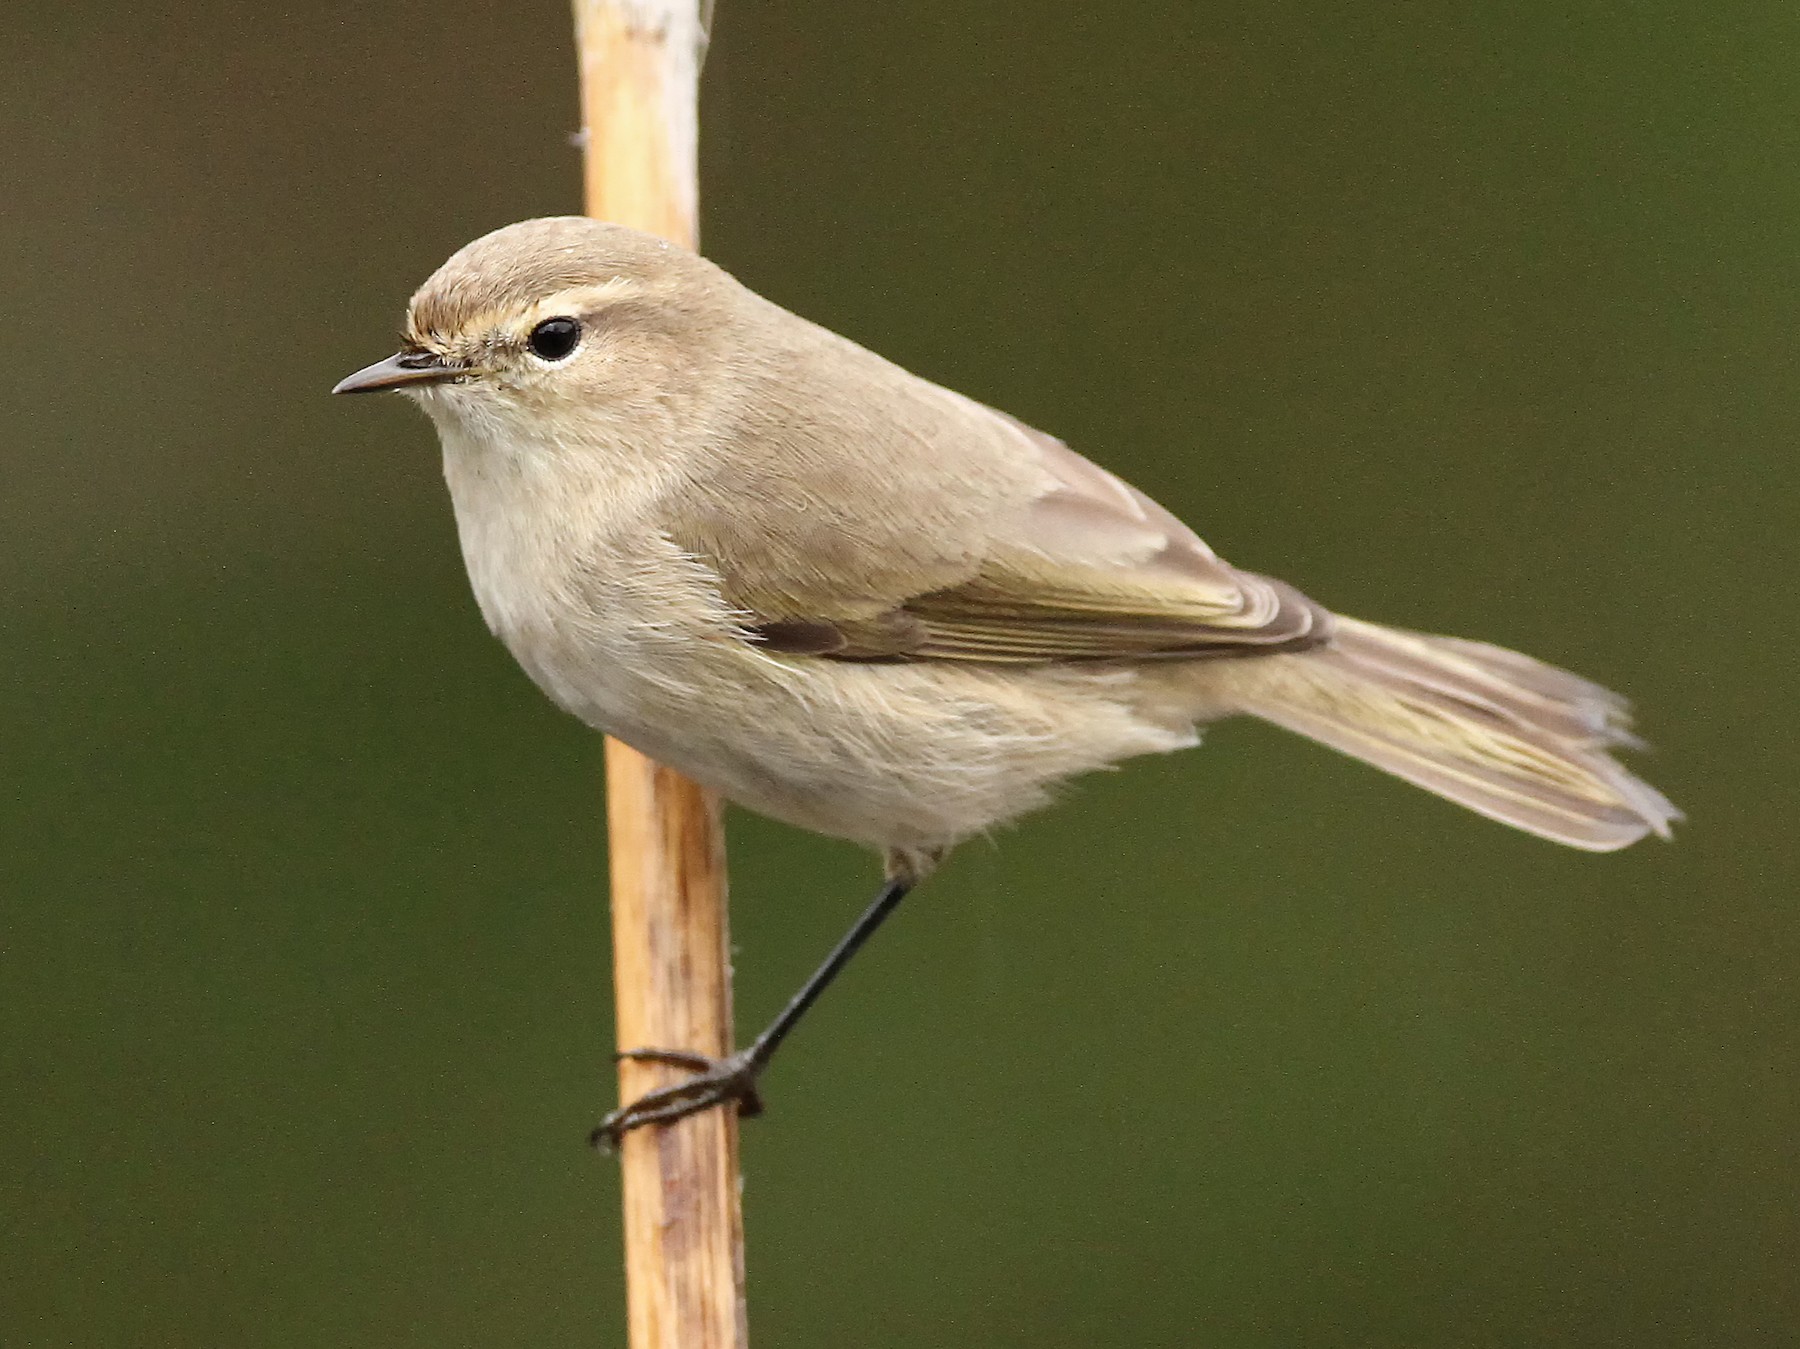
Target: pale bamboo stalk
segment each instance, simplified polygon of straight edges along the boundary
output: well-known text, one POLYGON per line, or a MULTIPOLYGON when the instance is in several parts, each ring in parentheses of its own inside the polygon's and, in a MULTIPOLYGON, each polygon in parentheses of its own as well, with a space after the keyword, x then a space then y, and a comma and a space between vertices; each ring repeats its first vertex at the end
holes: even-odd
MULTIPOLYGON (((606 753, 618 1046, 685 1049, 717 1057, 733 1049, 725 858, 719 803, 711 793, 612 739, 606 753)), ((588 214, 654 232, 686 246, 697 244, 697 96, 709 0, 574 0, 585 140, 585 200, 588 214)), ((625 1266, 630 1349, 747 1349, 736 1111, 725 1107, 629 1132, 622 1143, 625 1266)), ((625 1060, 619 1067, 620 1098, 626 1102, 681 1075, 681 1069, 625 1060)))

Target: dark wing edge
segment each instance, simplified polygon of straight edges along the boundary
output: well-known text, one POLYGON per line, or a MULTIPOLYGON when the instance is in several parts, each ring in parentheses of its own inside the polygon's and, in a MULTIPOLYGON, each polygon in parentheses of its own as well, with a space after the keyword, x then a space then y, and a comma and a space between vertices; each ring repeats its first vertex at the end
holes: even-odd
POLYGON ((1334 623, 1329 612, 1286 583, 1228 566, 1176 517, 1143 493, 1069 449, 1061 441, 980 404, 967 405, 1002 423, 1044 471, 1044 488, 995 540, 991 551, 968 581, 911 597, 873 618, 785 620, 751 628, 754 637, 772 651, 854 661, 930 660, 1022 664, 1235 658, 1308 649, 1330 640, 1334 623))

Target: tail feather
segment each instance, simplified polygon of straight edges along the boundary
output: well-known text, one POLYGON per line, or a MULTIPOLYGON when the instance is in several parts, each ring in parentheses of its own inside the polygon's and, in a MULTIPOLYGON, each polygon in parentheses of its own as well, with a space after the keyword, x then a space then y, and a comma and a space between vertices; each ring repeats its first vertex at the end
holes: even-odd
POLYGON ((1242 710, 1330 746, 1494 819, 1570 846, 1595 851, 1620 849, 1652 832, 1667 838, 1680 813, 1666 798, 1610 757, 1610 748, 1642 746, 1630 733, 1628 706, 1616 693, 1515 652, 1482 643, 1422 635, 1340 617, 1334 641, 1313 651, 1244 663, 1242 710))

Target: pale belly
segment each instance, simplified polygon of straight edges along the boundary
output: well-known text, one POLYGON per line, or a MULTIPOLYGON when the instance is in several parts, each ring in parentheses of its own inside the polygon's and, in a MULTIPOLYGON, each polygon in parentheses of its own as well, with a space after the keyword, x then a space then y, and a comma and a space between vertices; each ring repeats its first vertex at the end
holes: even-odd
POLYGON ((769 656, 730 638, 714 638, 674 654, 658 642, 650 650, 568 650, 549 663, 522 661, 553 700, 578 717, 751 809, 801 827, 886 849, 939 850, 1044 803, 1049 788, 1068 778, 1134 755, 1187 747, 1197 741, 1191 727, 1147 720, 1133 704, 1126 671, 1101 674, 834 662, 817 658, 769 656))
POLYGON ((484 616, 536 683, 565 710, 751 809, 798 826, 888 850, 937 851, 1042 804, 1057 782, 1134 755, 1195 744, 1191 713, 1172 712, 1163 678, 1122 670, 1036 669, 947 663, 877 664, 771 654, 745 640, 720 597, 716 574, 654 532, 611 533, 609 546, 572 547, 570 539, 597 536, 521 529, 518 521, 543 520, 545 512, 501 509, 491 481, 461 482, 447 458, 471 583, 484 616))

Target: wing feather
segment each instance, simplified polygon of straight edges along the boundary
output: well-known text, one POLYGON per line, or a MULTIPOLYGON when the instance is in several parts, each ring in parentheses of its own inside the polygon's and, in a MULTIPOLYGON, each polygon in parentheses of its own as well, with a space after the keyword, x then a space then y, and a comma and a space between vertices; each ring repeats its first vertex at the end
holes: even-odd
POLYGON ((731 455, 709 461, 704 481, 688 481, 686 501, 699 505, 670 536, 718 571, 724 600, 746 616, 746 628, 772 650, 847 660, 950 660, 1017 663, 1205 658, 1301 649, 1329 640, 1332 616, 1288 585, 1231 567, 1164 507, 1052 437, 993 409, 920 379, 810 324, 804 343, 761 365, 762 393, 739 404, 756 415, 734 428, 731 455), (847 361, 859 378, 843 378, 847 361))
POLYGON ((1331 616, 1290 586, 1230 567, 1184 524, 1146 495, 1069 449, 1063 442, 989 409, 978 408, 1004 423, 1015 441, 1044 471, 1044 487, 996 533, 974 576, 963 583, 909 597, 898 608, 918 621, 912 658, 1026 662, 1199 658, 1298 649, 1327 639, 1331 616))

